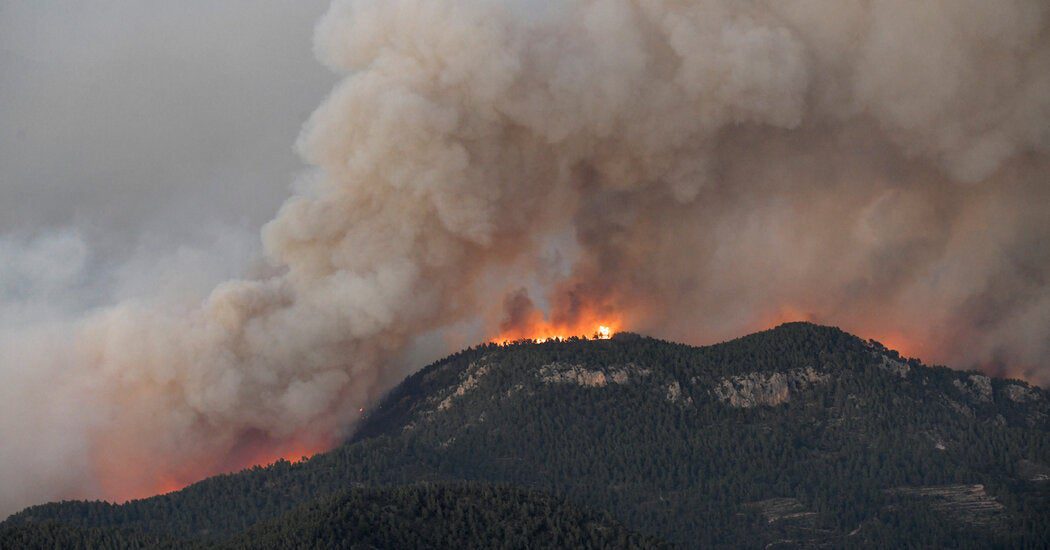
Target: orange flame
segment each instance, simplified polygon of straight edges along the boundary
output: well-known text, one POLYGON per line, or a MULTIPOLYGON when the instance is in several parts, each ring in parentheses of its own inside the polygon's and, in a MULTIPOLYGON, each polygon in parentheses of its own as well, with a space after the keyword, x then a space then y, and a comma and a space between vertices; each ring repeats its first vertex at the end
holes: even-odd
POLYGON ((608 339, 621 330, 623 324, 620 318, 612 315, 600 318, 592 315, 582 315, 573 322, 559 323, 550 322, 540 315, 536 315, 527 322, 505 330, 490 340, 494 343, 505 344, 517 341, 528 340, 543 342, 555 340, 564 340, 571 337, 584 337, 594 339, 608 339))

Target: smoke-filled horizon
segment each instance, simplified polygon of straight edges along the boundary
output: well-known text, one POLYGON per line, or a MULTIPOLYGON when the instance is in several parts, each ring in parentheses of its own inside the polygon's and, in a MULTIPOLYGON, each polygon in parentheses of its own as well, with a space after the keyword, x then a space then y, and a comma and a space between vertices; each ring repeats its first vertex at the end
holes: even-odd
MULTIPOLYGON (((0 324, 4 406, 0 476, 0 511, 38 501, 73 496, 118 498, 181 483, 273 452, 330 445, 348 432, 360 413, 419 364, 405 365, 404 350, 445 335, 446 347, 518 329, 540 319, 565 327, 614 317, 621 328, 690 343, 709 343, 798 318, 833 324, 935 362, 1049 382, 1050 318, 1050 12, 1042 0, 965 1, 667 0, 335 0, 316 28, 314 49, 320 60, 343 78, 304 126, 296 148, 312 168, 296 182, 294 194, 262 229, 263 264, 198 295, 200 284, 152 295, 138 269, 130 297, 74 315, 37 314, 34 322, 0 324)), ((47 296, 62 295, 64 277, 54 258, 81 258, 86 253, 73 235, 22 243, 27 261, 0 280, 0 290, 17 295, 21 280, 44 284, 47 296)), ((219 251, 144 271, 167 282, 193 278, 214 258, 235 253, 219 251)))

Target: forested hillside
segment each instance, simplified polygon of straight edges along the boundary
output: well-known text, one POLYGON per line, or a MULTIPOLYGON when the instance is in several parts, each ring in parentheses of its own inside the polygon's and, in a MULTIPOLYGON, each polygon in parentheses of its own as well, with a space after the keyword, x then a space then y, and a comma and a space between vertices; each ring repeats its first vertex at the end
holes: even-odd
POLYGON ((86 528, 116 527, 154 536, 229 542, 250 533, 334 533, 337 525, 301 508, 293 526, 264 527, 301 505, 323 508, 351 485, 366 488, 456 480, 507 483, 567 498, 575 507, 612 515, 632 530, 689 547, 732 546, 860 545, 1043 546, 1050 544, 1050 407, 1046 392, 1019 382, 928 366, 833 328, 794 323, 726 343, 700 349, 623 333, 612 339, 480 346, 439 361, 408 378, 366 417, 352 441, 300 464, 282 463, 203 481, 179 492, 118 506, 102 503, 59 503, 30 508, 10 518, 5 526, 50 521, 86 528))
POLYGON ((259 523, 236 537, 214 539, 202 533, 197 536, 177 538, 170 536, 145 534, 138 530, 113 527, 76 527, 53 521, 14 523, 0 527, 0 548, 60 548, 64 549, 131 548, 193 548, 217 550, 295 548, 507 548, 553 547, 568 548, 653 548, 663 546, 658 540, 633 534, 607 515, 581 511, 558 498, 509 486, 494 486, 472 483, 416 484, 391 487, 357 487, 318 499, 278 518, 259 523))

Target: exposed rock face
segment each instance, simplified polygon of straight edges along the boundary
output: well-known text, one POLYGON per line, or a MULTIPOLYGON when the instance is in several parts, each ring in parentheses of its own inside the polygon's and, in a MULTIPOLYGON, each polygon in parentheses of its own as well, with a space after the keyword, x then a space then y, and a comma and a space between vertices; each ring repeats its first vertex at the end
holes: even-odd
POLYGON ((673 402, 677 402, 681 397, 681 385, 676 381, 668 386, 666 397, 669 401, 673 402))
POLYGON ((954 519, 974 525, 987 526, 994 526, 1003 520, 1004 506, 987 493, 983 485, 956 485, 913 487, 900 487, 887 490, 888 494, 893 495, 928 500, 931 508, 944 513, 954 519))
POLYGON ((1024 403, 1032 401, 1038 401, 1040 398, 1039 392, 1032 388, 1012 383, 1006 385, 1002 390, 1002 394, 1008 399, 1017 403, 1024 403))
POLYGON ((748 408, 760 405, 778 405, 788 401, 792 395, 827 380, 828 376, 811 367, 775 373, 758 372, 723 379, 713 390, 715 397, 733 407, 748 408))
POLYGON ((796 498, 773 498, 765 500, 749 503, 748 507, 758 511, 768 526, 768 532, 773 535, 772 539, 764 548, 817 548, 842 547, 842 540, 834 532, 819 527, 817 521, 819 517, 817 513, 808 509, 796 498))
POLYGON ((870 340, 864 344, 873 351, 871 351, 878 361, 877 366, 902 378, 906 378, 911 370, 911 366, 907 363, 897 358, 888 355, 889 350, 881 344, 870 340))
POLYGON ((647 369, 642 369, 633 364, 613 366, 602 369, 588 369, 582 366, 562 363, 552 363, 539 368, 538 375, 542 381, 549 384, 568 383, 591 387, 603 387, 611 383, 620 384, 627 384, 632 377, 646 376, 651 372, 647 369))
POLYGON ((442 411, 449 409, 452 405, 455 399, 463 396, 477 387, 478 383, 490 370, 489 366, 475 362, 470 364, 461 375, 461 382, 446 396, 438 403, 437 410, 442 411))
POLYGON ((691 397, 683 395, 682 389, 680 383, 676 380, 667 386, 666 399, 671 402, 680 404, 687 407, 692 405, 693 401, 691 397))
POLYGON ((906 378, 911 369, 911 367, 906 363, 888 356, 880 353, 881 354, 877 354, 880 358, 879 367, 892 373, 902 378, 906 378))
POLYGON ((953 383, 958 390, 973 400, 986 403, 992 401, 992 388, 991 379, 986 376, 974 374, 968 376, 966 380, 955 380, 953 383))

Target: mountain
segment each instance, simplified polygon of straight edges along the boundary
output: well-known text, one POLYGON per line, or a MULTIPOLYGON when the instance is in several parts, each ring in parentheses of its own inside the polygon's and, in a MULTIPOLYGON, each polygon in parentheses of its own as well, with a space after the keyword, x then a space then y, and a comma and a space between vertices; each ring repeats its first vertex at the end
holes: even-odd
POLYGON ((517 547, 606 548, 651 548, 663 545, 658 540, 633 534, 606 514, 588 512, 568 504, 562 499, 514 487, 461 482, 438 484, 421 483, 389 487, 356 487, 317 499, 278 518, 261 522, 233 537, 216 540, 205 537, 179 537, 145 532, 141 529, 122 527, 82 527, 56 521, 9 522, 0 528, 0 548, 193 548, 218 550, 288 548, 491 548, 499 546, 517 547))
POLYGON ((632 531, 687 547, 912 546, 1048 546, 1050 538, 1050 395, 1023 382, 929 366, 834 328, 792 323, 722 344, 696 348, 624 333, 609 339, 478 346, 443 359, 410 376, 365 417, 352 439, 337 449, 297 464, 284 462, 208 479, 175 493, 118 505, 95 502, 65 502, 32 507, 7 519, 3 529, 59 524, 79 529, 107 529, 202 543, 226 543, 280 521, 291 522, 266 532, 331 532, 331 527, 310 527, 303 507, 322 506, 346 490, 410 491, 415 487, 465 482, 519 487, 569 501, 571 507, 611 515, 632 531))

